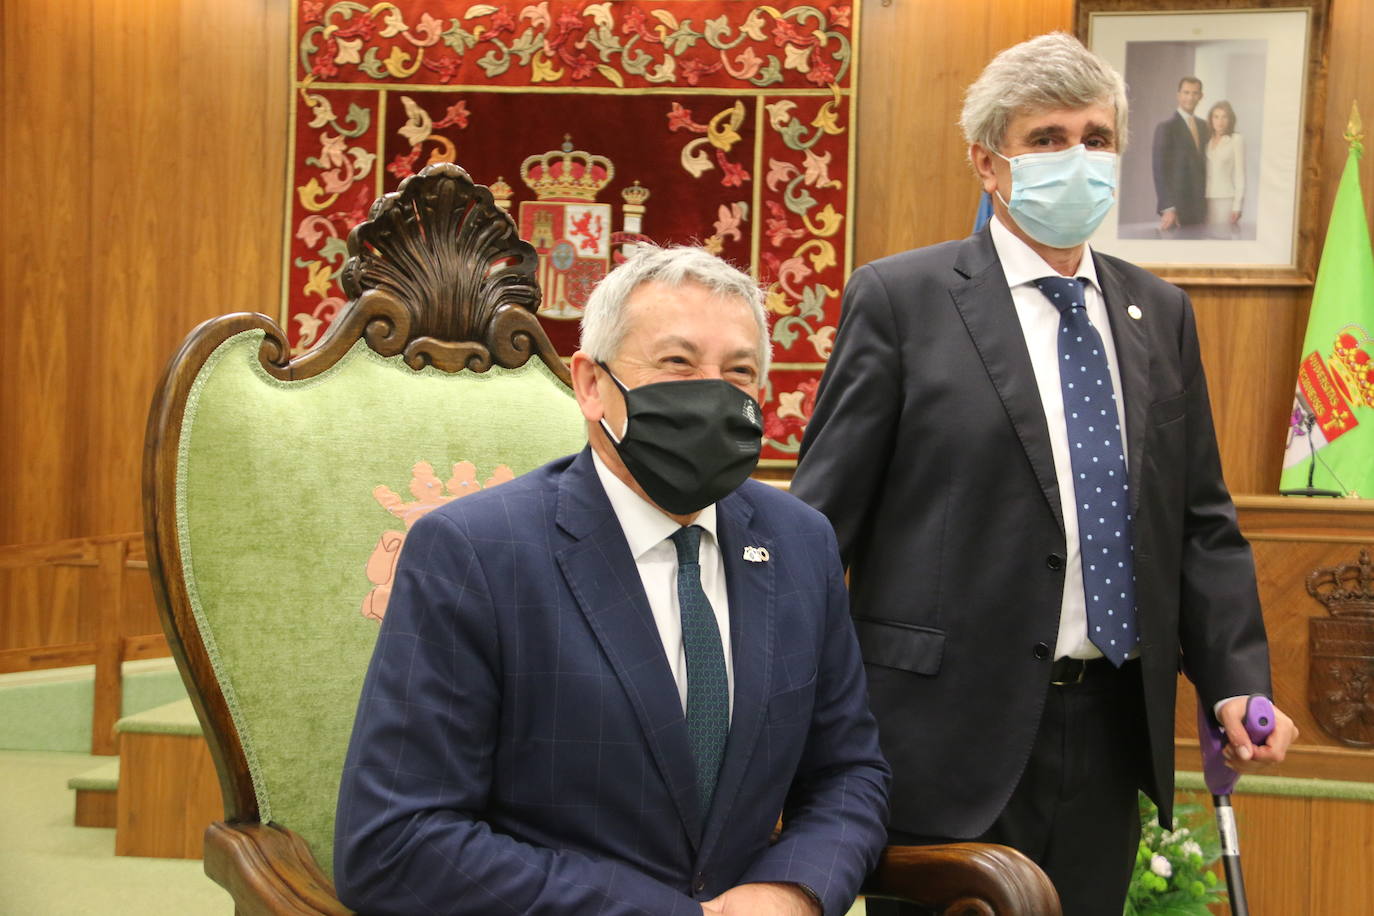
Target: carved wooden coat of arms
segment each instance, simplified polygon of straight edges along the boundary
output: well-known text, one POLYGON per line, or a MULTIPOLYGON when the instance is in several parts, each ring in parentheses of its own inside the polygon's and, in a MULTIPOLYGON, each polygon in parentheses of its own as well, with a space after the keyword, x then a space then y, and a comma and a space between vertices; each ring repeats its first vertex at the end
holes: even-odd
POLYGON ((1330 616, 1310 618, 1309 667, 1309 707, 1320 726, 1333 737, 1346 744, 1359 747, 1374 746, 1374 566, 1367 550, 1362 550, 1357 564, 1315 570, 1307 577, 1307 591, 1326 607, 1330 616))

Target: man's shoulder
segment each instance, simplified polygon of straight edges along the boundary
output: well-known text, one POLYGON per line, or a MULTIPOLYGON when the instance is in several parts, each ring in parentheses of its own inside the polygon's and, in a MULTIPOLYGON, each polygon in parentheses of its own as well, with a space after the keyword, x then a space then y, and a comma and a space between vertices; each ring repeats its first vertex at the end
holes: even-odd
POLYGON ((1181 300, 1183 289, 1159 277, 1147 270, 1121 258, 1098 251, 1093 252, 1099 262, 1115 272, 1133 290, 1149 297, 1153 300, 1181 300))
POLYGON ((747 501, 754 507, 756 520, 772 528, 782 536, 789 534, 812 535, 830 530, 830 522, 822 513, 784 489, 758 480, 749 479, 735 491, 734 495, 747 501))
POLYGON ((485 488, 449 502, 435 509, 415 524, 424 524, 428 518, 434 520, 429 524, 444 523, 466 529, 489 531, 536 523, 538 507, 545 504, 552 506, 556 499, 561 477, 578 457, 575 453, 554 460, 517 477, 498 484, 489 483, 485 488), (513 512, 513 504, 522 504, 513 512))
POLYGON ((922 272, 950 267, 957 259, 962 248, 970 242, 972 238, 967 238, 943 242, 900 252, 871 261, 865 267, 884 274, 893 273, 922 272))

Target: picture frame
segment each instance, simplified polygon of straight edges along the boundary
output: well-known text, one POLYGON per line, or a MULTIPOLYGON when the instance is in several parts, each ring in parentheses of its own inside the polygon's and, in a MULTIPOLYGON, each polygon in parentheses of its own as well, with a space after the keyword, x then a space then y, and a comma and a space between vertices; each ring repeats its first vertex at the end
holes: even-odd
POLYGON ((1314 282, 1319 228, 1321 115, 1325 105, 1325 58, 1330 0, 1076 0, 1075 25, 1077 37, 1116 68, 1126 80, 1129 111, 1128 140, 1121 157, 1116 206, 1090 241, 1095 249, 1130 260, 1175 283, 1223 286, 1307 286, 1314 282))

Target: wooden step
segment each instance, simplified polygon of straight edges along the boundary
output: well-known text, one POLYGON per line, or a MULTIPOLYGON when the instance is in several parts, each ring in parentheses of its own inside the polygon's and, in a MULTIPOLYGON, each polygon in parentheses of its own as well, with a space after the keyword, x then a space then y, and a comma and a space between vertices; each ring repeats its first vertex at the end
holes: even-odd
POLYGON ((213 763, 189 698, 120 719, 116 724, 120 761, 116 808, 116 855, 174 858, 202 858, 203 832, 212 821, 223 819, 223 804, 213 763))
POLYGON ((68 779, 68 787, 75 790, 75 809, 74 826, 111 828, 116 826, 117 810, 117 789, 119 778, 119 758, 113 758, 91 770, 68 779))

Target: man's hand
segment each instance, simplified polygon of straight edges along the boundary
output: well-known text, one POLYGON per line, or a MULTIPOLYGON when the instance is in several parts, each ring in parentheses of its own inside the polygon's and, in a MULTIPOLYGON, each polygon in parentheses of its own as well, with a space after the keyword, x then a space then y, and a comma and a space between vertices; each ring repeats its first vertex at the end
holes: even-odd
POLYGON ((1232 210, 1230 221, 1232 225, 1238 225, 1240 221, 1242 215, 1241 211, 1237 210, 1232 210))
POLYGON ((821 908, 810 896, 797 885, 784 883, 750 883, 736 886, 712 900, 702 903, 705 914, 725 914, 729 916, 821 916, 821 908))
POLYGON ((1298 735, 1298 730, 1292 719, 1275 706, 1275 727, 1265 744, 1257 746, 1251 741, 1242 723, 1248 697, 1236 697, 1224 703, 1219 713, 1219 720, 1225 731, 1228 743, 1222 751, 1228 766, 1240 773, 1261 771, 1284 760, 1288 748, 1298 735))
POLYGON ((1175 210, 1171 208, 1164 210, 1161 216, 1159 227, 1160 231, 1166 231, 1174 228, 1177 224, 1177 219, 1175 210))

